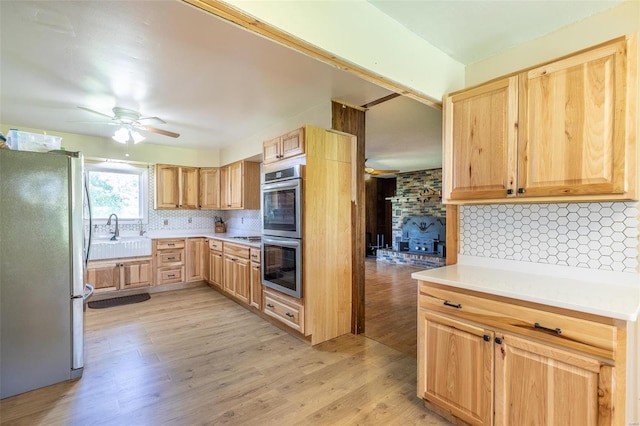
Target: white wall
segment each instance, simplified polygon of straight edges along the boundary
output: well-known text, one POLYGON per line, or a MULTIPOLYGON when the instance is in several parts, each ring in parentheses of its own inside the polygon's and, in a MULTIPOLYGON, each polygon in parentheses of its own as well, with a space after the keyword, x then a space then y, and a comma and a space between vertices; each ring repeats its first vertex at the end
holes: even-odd
POLYGON ((462 88, 464 83, 464 66, 410 31, 369 3, 364 0, 338 1, 265 1, 225 0, 225 2, 256 18, 352 63, 356 64, 376 74, 406 86, 431 99, 440 102, 444 93, 462 88))
POLYGON ((262 145, 264 141, 272 139, 307 124, 329 129, 331 128, 331 99, 306 110, 295 116, 286 118, 279 122, 246 139, 235 142, 232 146, 222 149, 220 155, 220 160, 222 165, 231 163, 240 160, 251 158, 255 161, 261 161, 262 155, 262 145))
POLYGON ((640 31, 640 0, 628 0, 613 8, 585 19, 544 36, 513 48, 503 53, 467 66, 466 71, 466 86, 474 85, 531 66, 610 40, 614 38, 640 31))
POLYGON ((160 163, 201 167, 215 167, 220 165, 220 154, 218 150, 199 150, 143 143, 129 146, 129 157, 126 157, 127 150, 125 146, 117 143, 109 138, 98 137, 37 129, 7 124, 0 124, 0 131, 6 136, 8 131, 13 128, 27 132, 44 133, 63 137, 61 144, 67 151, 82 151, 85 157, 114 159, 152 163, 160 163))

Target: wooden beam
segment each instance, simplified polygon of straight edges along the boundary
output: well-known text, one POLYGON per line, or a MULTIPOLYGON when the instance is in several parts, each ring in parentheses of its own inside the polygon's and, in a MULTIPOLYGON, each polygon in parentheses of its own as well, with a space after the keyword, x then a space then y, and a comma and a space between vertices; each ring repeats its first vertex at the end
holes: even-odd
POLYGON ((293 36, 267 23, 260 21, 238 9, 231 6, 220 0, 182 0, 186 3, 210 13, 216 16, 292 49, 308 56, 319 60, 327 64, 355 75, 363 79, 392 91, 408 97, 435 108, 442 109, 442 103, 399 83, 390 80, 358 65, 337 57, 330 52, 319 48, 299 38, 293 36))
POLYGON ((362 105, 362 108, 368 109, 374 106, 384 102, 388 101, 397 97, 401 96, 401 95, 397 93, 393 93, 388 95, 368 103, 364 105, 362 105))
POLYGON ((349 107, 340 102, 332 101, 332 129, 355 135, 357 139, 355 158, 351 160, 356 162, 355 175, 356 184, 355 193, 355 202, 352 202, 352 272, 352 332, 356 334, 364 333, 365 328, 364 303, 365 268, 364 261, 366 255, 365 250, 365 186, 364 182, 365 142, 365 112, 358 108, 349 107))

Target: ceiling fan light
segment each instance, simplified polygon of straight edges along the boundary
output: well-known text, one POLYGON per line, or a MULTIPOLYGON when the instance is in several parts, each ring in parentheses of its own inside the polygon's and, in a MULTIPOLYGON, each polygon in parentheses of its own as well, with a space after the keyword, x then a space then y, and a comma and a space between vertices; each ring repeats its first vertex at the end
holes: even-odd
POLYGON ((124 144, 128 142, 129 138, 129 134, 128 130, 123 127, 121 127, 116 131, 112 137, 112 139, 119 143, 124 144))
POLYGON ((135 131, 130 131, 130 134, 134 142, 134 144, 137 144, 145 140, 146 138, 138 132, 134 130, 135 131))

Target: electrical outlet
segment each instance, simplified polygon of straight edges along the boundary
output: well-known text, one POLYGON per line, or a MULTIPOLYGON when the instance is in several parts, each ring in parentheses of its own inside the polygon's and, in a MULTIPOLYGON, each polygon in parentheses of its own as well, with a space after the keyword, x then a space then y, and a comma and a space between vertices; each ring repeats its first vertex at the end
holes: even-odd
POLYGON ((192 223, 192 219, 190 216, 188 219, 188 223, 191 224, 192 223))
POLYGON ((167 226, 169 221, 167 220, 169 219, 164 219, 164 225, 167 226))
POLYGON ((244 217, 241 217, 241 224, 244 224, 244 217))

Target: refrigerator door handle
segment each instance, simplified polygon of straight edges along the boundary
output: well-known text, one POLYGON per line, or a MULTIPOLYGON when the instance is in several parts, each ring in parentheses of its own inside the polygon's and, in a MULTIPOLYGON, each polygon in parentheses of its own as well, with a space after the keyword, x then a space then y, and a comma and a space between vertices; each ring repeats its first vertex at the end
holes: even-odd
POLYGON ((84 356, 84 299, 81 297, 71 298, 72 308, 72 370, 78 370, 83 368, 84 356))

